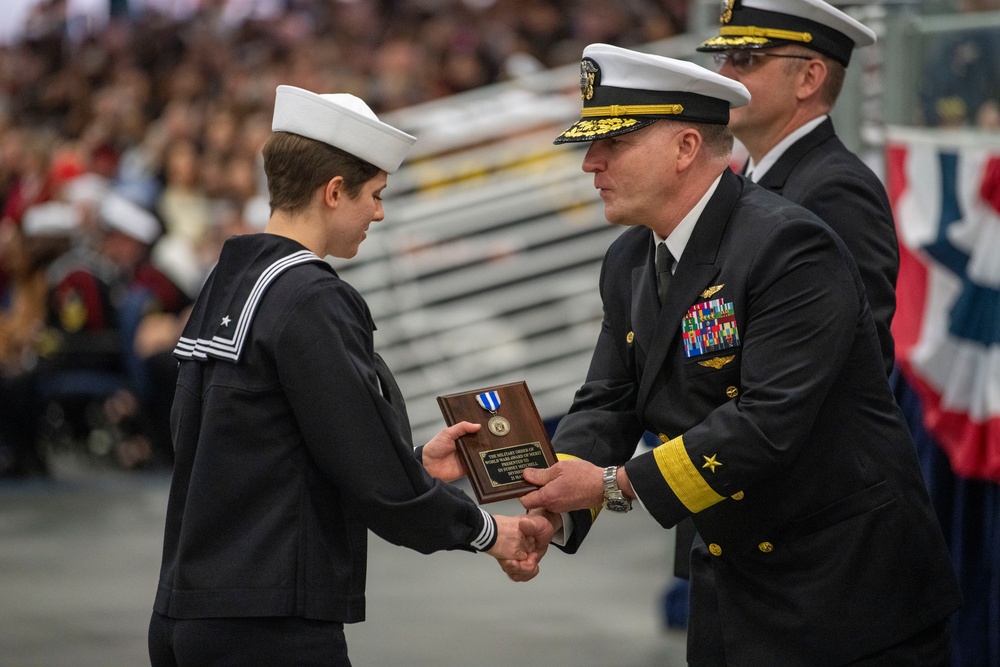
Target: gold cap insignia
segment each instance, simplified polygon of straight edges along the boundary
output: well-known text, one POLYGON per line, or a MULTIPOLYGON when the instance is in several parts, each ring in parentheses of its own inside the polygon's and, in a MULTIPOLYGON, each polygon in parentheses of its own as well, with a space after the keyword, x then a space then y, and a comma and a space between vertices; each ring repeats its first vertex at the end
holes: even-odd
POLYGON ((592 99, 594 92, 594 87, 597 74, 599 70, 594 62, 588 58, 581 61, 581 73, 580 77, 581 97, 584 101, 592 99))
POLYGON ((732 14, 735 0, 722 0, 721 4, 720 19, 720 24, 727 24, 732 18, 732 14))
POLYGON ((723 288, 725 284, 721 284, 712 286, 700 293, 700 297, 704 299, 708 299, 723 288))

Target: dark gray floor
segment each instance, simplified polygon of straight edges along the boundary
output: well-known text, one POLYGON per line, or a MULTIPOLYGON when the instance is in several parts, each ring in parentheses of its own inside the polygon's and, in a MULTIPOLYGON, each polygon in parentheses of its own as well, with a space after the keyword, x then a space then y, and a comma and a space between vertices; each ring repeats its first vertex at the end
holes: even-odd
MULTIPOLYGON (((533 665, 560 666, 673 667, 684 665, 684 632, 661 630, 659 602, 668 580, 671 533, 662 530, 641 509, 624 516, 602 516, 581 553, 569 556, 552 549, 542 564, 542 572, 532 583, 511 583, 488 556, 463 553, 424 555, 387 544, 373 535, 370 541, 367 622, 347 627, 348 644, 355 667, 483 665, 513 667, 533 665)), ((164 475, 93 472, 60 475, 54 480, 20 482, 0 481, 0 667, 110 667, 148 664, 144 637, 158 566, 168 478, 164 475)), ((491 511, 519 512, 516 500, 490 506, 491 511)))

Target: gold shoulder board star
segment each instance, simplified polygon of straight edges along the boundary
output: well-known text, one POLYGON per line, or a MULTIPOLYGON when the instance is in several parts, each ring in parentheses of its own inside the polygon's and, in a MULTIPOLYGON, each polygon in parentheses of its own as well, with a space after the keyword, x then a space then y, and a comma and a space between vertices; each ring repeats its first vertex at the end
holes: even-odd
POLYGON ((709 287, 702 292, 701 291, 700 297, 704 299, 708 299, 724 287, 724 284, 720 284, 713 286, 709 287))
POLYGON ((716 467, 724 465, 716 460, 716 454, 713 454, 711 457, 703 455, 705 462, 702 467, 705 468, 709 468, 712 473, 714 473, 716 467))

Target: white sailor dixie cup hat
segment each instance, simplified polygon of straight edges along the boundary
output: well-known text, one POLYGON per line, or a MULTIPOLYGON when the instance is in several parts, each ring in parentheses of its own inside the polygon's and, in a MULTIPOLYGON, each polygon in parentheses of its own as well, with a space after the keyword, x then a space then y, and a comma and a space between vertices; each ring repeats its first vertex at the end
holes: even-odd
POLYGON ((876 37, 874 31, 822 0, 722 0, 719 35, 702 43, 696 50, 705 52, 725 50, 770 48, 786 44, 799 44, 825 55, 847 66, 853 49, 874 44, 876 37))
POLYGON ((294 86, 280 85, 277 89, 271 130, 289 132, 333 146, 353 155, 389 173, 396 171, 414 143, 416 138, 381 121, 362 99, 350 94, 317 94, 294 86))
POLYGON ((554 143, 580 142, 612 137, 643 128, 660 119, 669 119, 714 124, 728 124, 730 108, 747 105, 751 96, 742 84, 689 62, 629 50, 605 44, 591 44, 584 49, 581 65, 581 96, 583 100, 581 119, 558 136, 554 143))
POLYGON ((80 226, 81 217, 77 208, 71 204, 57 201, 51 201, 33 205, 24 212, 22 223, 22 232, 27 237, 40 237, 69 236, 74 234, 80 226))
POLYGON ((131 238, 147 245, 152 245, 161 235, 162 228, 160 222, 153 213, 120 194, 111 191, 104 198, 98 210, 99 216, 106 229, 114 230, 131 238))

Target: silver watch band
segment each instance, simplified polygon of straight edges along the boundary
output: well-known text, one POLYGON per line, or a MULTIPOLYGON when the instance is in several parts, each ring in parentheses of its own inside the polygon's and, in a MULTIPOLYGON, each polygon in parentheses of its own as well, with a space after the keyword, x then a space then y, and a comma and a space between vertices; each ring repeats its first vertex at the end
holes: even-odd
POLYGON ((625 498, 617 483, 617 472, 618 466, 607 466, 603 472, 604 496, 604 507, 612 511, 619 512, 626 512, 633 508, 631 501, 625 498))

